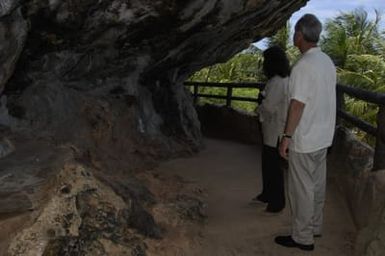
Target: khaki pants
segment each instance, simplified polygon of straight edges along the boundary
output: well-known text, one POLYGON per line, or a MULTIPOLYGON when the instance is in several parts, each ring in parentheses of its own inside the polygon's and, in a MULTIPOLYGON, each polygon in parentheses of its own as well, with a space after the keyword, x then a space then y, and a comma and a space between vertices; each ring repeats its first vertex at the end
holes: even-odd
POLYGON ((289 155, 288 193, 292 214, 292 239, 298 243, 305 244, 313 244, 314 240, 313 235, 318 235, 322 233, 323 209, 325 199, 326 177, 326 162, 327 148, 315 152, 309 153, 297 153, 290 150, 289 155))

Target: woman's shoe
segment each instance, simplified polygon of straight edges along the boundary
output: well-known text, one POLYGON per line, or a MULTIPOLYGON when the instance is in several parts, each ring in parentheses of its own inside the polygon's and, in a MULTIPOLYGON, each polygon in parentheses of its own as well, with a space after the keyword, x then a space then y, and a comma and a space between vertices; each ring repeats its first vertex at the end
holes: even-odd
POLYGON ((262 193, 252 199, 252 201, 256 202, 260 201, 258 202, 267 203, 268 203, 268 199, 267 196, 262 193))
POLYGON ((281 212, 285 207, 284 205, 282 206, 277 206, 270 204, 268 204, 266 208, 266 212, 275 213, 281 212))

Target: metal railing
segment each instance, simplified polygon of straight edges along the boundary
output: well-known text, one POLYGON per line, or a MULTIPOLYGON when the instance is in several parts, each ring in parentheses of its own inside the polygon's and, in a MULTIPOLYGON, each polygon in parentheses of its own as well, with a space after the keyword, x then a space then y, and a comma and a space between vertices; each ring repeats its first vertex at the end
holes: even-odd
POLYGON ((207 98, 222 99, 226 100, 226 106, 231 108, 231 103, 233 100, 251 102, 257 103, 257 98, 245 97, 241 97, 233 96, 233 89, 235 88, 240 89, 238 88, 245 89, 252 88, 261 90, 265 87, 265 83, 223 83, 201 82, 184 82, 185 86, 193 86, 193 92, 194 104, 198 103, 197 102, 198 98, 207 98), (198 92, 199 87, 223 88, 227 88, 226 96, 222 95, 203 94, 198 92))
MULTIPOLYGON (((372 92, 356 88, 338 84, 337 87, 337 113, 338 117, 348 122, 367 133, 373 135, 376 139, 375 152, 374 159, 373 170, 385 169, 385 94, 377 93, 372 92), (345 94, 351 97, 371 103, 376 104, 379 108, 377 115, 377 127, 376 127, 365 121, 345 111, 345 94)), ((226 100, 226 106, 231 107, 233 100, 257 103, 257 97, 245 97, 233 96, 233 88, 248 88, 263 89, 265 85, 264 83, 216 83, 194 82, 185 82, 185 86, 193 87, 193 92, 194 104, 196 104, 199 98, 207 98, 222 99, 226 100), (207 87, 226 88, 226 95, 216 95, 199 93, 199 87, 207 87)))

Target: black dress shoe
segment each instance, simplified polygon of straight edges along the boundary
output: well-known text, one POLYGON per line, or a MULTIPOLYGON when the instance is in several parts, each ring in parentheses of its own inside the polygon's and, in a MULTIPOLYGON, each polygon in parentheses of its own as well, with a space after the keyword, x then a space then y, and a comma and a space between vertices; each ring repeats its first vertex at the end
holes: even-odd
POLYGON ((260 194, 252 199, 252 201, 258 202, 257 201, 264 203, 268 203, 268 199, 267 196, 261 193, 262 194, 260 194))
POLYGON ((298 243, 293 240, 291 236, 277 236, 275 239, 275 243, 285 247, 294 247, 298 248, 302 250, 310 251, 314 250, 314 244, 307 245, 298 243))

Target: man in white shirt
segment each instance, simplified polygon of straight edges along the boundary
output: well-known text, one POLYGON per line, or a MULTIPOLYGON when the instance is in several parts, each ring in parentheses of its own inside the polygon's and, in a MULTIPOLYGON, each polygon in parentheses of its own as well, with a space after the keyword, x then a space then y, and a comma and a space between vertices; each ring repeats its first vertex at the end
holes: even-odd
POLYGON ((295 25, 294 44, 301 52, 302 56, 292 69, 289 84, 289 109, 284 132, 280 145, 280 155, 289 160, 288 190, 292 216, 292 232, 290 236, 279 236, 274 239, 277 244, 287 247, 296 247, 303 250, 314 250, 314 237, 320 236, 322 231, 322 221, 326 182, 326 159, 327 149, 332 143, 335 128, 336 110, 336 69, 330 57, 323 53, 317 45, 322 28, 320 21, 313 14, 305 14, 295 25))

